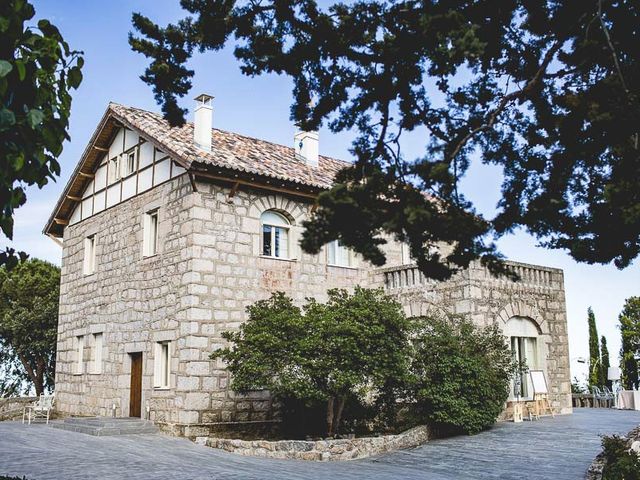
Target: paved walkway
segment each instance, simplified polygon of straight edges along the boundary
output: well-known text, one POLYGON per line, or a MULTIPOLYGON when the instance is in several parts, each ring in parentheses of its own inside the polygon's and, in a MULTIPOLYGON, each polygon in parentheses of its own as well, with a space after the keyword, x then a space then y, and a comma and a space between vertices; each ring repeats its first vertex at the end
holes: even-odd
POLYGON ((17 422, 0 422, 0 475, 25 475, 30 480, 53 479, 86 479, 97 480, 134 479, 225 480, 292 479, 364 479, 368 480, 389 479, 461 480, 466 479, 582 479, 590 462, 600 449, 600 434, 625 433, 640 423, 640 412, 599 409, 577 409, 574 414, 520 424, 502 423, 490 430, 475 436, 464 436, 434 441, 415 449, 396 452, 365 460, 320 463, 252 458, 232 454, 193 444, 187 440, 160 435, 138 435, 111 437, 97 437, 54 429, 44 425, 27 426, 17 422))

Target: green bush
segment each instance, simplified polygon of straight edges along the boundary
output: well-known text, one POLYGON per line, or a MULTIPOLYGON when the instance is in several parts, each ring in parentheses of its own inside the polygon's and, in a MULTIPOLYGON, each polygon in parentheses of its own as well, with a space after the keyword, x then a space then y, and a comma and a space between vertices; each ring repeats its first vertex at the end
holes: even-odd
MULTIPOLYGON (((407 371, 408 359, 408 334, 410 323, 405 317, 399 304, 381 290, 374 290, 355 287, 353 295, 344 290, 329 290, 327 303, 320 303, 310 298, 302 310, 294 305, 292 300, 279 291, 269 298, 247 307, 248 319, 237 332, 226 332, 222 335, 230 342, 230 346, 212 353, 212 358, 221 358, 226 362, 233 377, 231 387, 241 393, 265 388, 284 403, 286 414, 296 419, 305 408, 317 409, 320 404, 325 412, 325 433, 330 436, 337 434, 345 418, 352 424, 358 411, 353 405, 378 403, 395 397, 388 391, 398 385, 407 371)), ((309 428, 315 430, 312 421, 309 428)))
POLYGON ((497 325, 481 328, 462 318, 426 318, 407 320, 399 304, 382 291, 356 287, 352 295, 344 290, 329 290, 326 304, 309 299, 303 308, 297 307, 289 297, 279 292, 248 307, 248 320, 235 332, 226 332, 222 335, 230 345, 210 355, 225 361, 232 376, 231 388, 240 393, 266 389, 280 402, 283 421, 283 435, 289 438, 326 435, 333 436, 341 432, 356 433, 392 431, 426 423, 443 433, 476 433, 492 425, 503 409, 508 395, 508 387, 516 367, 509 347, 497 325))
POLYGON ((603 472, 602 480, 640 480, 640 457, 635 453, 629 451, 628 443, 626 439, 616 435, 611 436, 603 436, 602 439, 603 452, 605 461, 603 472))
POLYGON ((408 396, 415 402, 415 413, 419 422, 431 424, 443 434, 460 433, 474 434, 492 425, 502 411, 508 396, 508 388, 516 367, 511 352, 500 329, 495 325, 482 328, 463 318, 456 317, 419 318, 415 339, 408 396))

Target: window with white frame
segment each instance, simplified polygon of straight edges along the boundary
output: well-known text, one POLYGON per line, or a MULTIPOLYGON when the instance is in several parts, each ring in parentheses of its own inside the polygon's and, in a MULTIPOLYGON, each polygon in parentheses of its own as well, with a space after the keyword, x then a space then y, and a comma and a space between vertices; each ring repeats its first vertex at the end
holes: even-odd
POLYGON ((327 263, 330 265, 336 266, 351 267, 351 251, 345 246, 344 246, 340 240, 335 240, 327 244, 327 263))
POLYGON ((143 235, 143 256, 152 256, 158 253, 158 209, 147 212, 144 216, 143 235))
POLYGON ((169 388, 170 384, 170 342, 157 342, 155 345, 154 368, 154 388, 169 388))
POLYGON ((538 368, 537 353, 537 339, 534 337, 520 337, 512 336, 510 338, 512 355, 514 359, 520 367, 518 372, 519 380, 519 391, 514 390, 513 394, 523 398, 530 398, 533 394, 530 384, 528 370, 534 370, 538 368))
POLYGON ((84 336, 76 336, 76 356, 75 373, 80 374, 84 373, 84 336))
POLYGON ((103 344, 103 333, 93 333, 93 358, 92 373, 97 374, 102 373, 102 368, 103 344))
POLYGON ((274 211, 266 211, 261 215, 262 233, 262 255, 277 258, 289 258, 289 239, 290 223, 284 216, 274 211))
POLYGON ((120 158, 121 157, 117 156, 110 159, 108 163, 108 183, 111 184, 117 182, 121 178, 120 171, 120 158))
POLYGON ((124 174, 129 175, 135 172, 136 168, 136 163, 137 158, 136 149, 134 149, 134 150, 125 154, 126 158, 125 166, 125 170, 124 174))
POLYGON ((85 275, 89 275, 95 273, 96 259, 96 240, 95 235, 91 235, 86 237, 84 241, 84 251, 83 272, 85 275))

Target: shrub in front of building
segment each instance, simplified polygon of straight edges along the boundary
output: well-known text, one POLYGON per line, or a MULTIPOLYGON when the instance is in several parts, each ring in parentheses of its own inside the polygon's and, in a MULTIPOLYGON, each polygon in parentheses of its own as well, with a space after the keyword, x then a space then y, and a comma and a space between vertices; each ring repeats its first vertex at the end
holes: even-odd
POLYGON ((301 308, 282 292, 247 307, 248 319, 237 331, 223 334, 230 345, 213 353, 211 357, 223 359, 232 375, 232 388, 239 393, 266 389, 280 402, 283 421, 283 436, 290 439, 311 436, 334 436, 341 433, 363 433, 396 431, 420 424, 429 424, 442 434, 459 433, 476 433, 492 425, 504 407, 514 369, 512 354, 498 326, 481 328, 462 318, 454 317, 407 319, 398 303, 382 291, 356 287, 353 293, 342 290, 330 290, 326 304, 311 299, 301 308))
POLYGON ((416 320, 416 333, 413 339, 414 348, 411 365, 411 381, 408 386, 408 397, 412 405, 412 411, 417 422, 430 424, 441 434, 467 433, 475 434, 493 425, 502 410, 508 397, 510 381, 513 377, 516 366, 504 336, 496 324, 485 327, 477 326, 465 318, 453 316, 430 317, 416 320))
MULTIPOLYGON (((341 432, 346 414, 352 414, 346 421, 352 422, 363 409, 353 408, 358 405, 379 405, 381 399, 395 398, 388 390, 397 387, 408 370, 410 321, 406 319, 398 302, 384 294, 383 290, 356 287, 352 293, 339 289, 329 290, 327 302, 323 303, 310 299, 302 309, 294 305, 292 299, 280 292, 274 293, 269 299, 257 302, 247 308, 248 319, 237 332, 225 332, 224 338, 230 342, 229 347, 213 352, 212 357, 224 359, 232 376, 232 388, 240 393, 261 389, 269 390, 274 397, 282 402, 291 417, 312 412, 324 412, 324 435, 331 437, 341 432)), ((308 422, 310 435, 316 432, 318 422, 308 422)))

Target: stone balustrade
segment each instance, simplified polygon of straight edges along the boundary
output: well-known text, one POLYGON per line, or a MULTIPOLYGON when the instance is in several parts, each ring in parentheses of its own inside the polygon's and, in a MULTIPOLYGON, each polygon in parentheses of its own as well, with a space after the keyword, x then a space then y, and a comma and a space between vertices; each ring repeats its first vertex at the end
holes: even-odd
MULTIPOLYGON (((557 269, 509 261, 504 262, 519 276, 519 281, 513 281, 505 277, 493 277, 489 271, 477 262, 471 265, 469 270, 463 271, 463 275, 468 272, 472 279, 484 280, 484 279, 502 282, 503 286, 550 289, 562 289, 561 280, 555 277, 557 269)), ((382 275, 384 288, 388 291, 393 292, 411 288, 419 288, 435 284, 435 282, 424 275, 415 264, 403 265, 379 269, 378 273, 382 275)))

